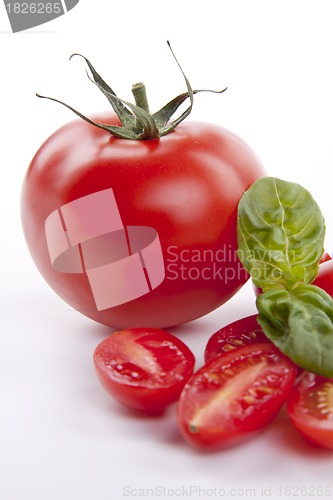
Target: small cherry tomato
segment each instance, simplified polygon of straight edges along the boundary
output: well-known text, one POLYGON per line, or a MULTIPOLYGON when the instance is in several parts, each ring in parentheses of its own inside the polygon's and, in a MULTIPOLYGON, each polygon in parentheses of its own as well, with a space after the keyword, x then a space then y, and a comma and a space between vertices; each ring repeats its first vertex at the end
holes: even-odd
POLYGON ((328 261, 332 260, 332 258, 330 254, 327 252, 325 250, 319 262, 319 264, 321 264, 328 261))
POLYGON ((333 260, 329 260, 322 263, 319 268, 319 272, 318 272, 317 276, 313 282, 313 285, 315 285, 325 290, 329 295, 333 297, 333 260))
POLYGON ((240 348, 213 359, 194 374, 185 386, 178 403, 178 422, 181 433, 190 444, 203 449, 218 449, 237 444, 251 437, 258 432, 275 418, 285 402, 294 384, 297 372, 295 365, 278 350, 272 343, 259 343, 240 348))
POLYGON ((266 336, 257 321, 257 314, 243 318, 223 327, 210 337, 205 349, 204 355, 204 359, 206 363, 212 359, 220 355, 247 345, 251 345, 260 342, 271 342, 266 336))
POLYGON ((287 402, 287 407, 288 413, 293 424, 308 441, 319 446, 333 450, 333 379, 325 378, 315 374, 307 372, 294 388, 287 402))
POLYGON ((134 328, 114 333, 99 344, 94 353, 94 362, 98 377, 103 387, 118 401, 128 407, 154 414, 161 413, 166 406, 177 400, 185 384, 193 373, 195 358, 189 348, 179 339, 164 330, 149 328, 134 328))

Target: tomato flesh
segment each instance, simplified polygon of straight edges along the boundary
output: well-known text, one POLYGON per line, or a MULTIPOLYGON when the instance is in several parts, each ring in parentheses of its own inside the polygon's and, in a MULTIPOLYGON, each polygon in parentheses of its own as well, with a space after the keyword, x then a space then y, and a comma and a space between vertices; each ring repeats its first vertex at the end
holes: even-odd
POLYGON ((212 359, 220 355, 247 345, 251 345, 255 343, 270 342, 270 341, 266 336, 257 321, 257 314, 243 318, 223 327, 211 336, 206 346, 204 354, 204 359, 206 363, 212 359))
POLYGON ((94 353, 94 363, 98 377, 105 389, 119 402, 131 408, 151 413, 160 413, 168 405, 177 400, 186 382, 193 373, 195 360, 191 351, 182 341, 166 331, 148 328, 136 328, 117 332, 104 340, 98 345, 94 353))
POLYGON ((218 449, 237 444, 253 436, 274 419, 284 404, 293 386, 297 372, 295 365, 278 350, 272 343, 258 343, 231 351, 210 361, 194 374, 185 386, 178 403, 178 420, 180 431, 186 440, 194 446, 204 449, 218 449))
POLYGON ((312 373, 306 373, 296 385, 288 399, 287 406, 288 413, 293 424, 308 441, 321 447, 333 450, 333 379, 326 378, 312 373))

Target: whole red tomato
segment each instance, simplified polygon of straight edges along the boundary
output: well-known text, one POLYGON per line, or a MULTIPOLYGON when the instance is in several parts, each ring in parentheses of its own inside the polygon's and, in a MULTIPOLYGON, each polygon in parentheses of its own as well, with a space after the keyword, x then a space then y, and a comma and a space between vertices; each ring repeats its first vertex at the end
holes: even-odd
MULTIPOLYGON (((223 304, 238 290, 248 277, 237 257, 236 219, 237 205, 242 194, 264 171, 257 157, 247 144, 233 133, 221 127, 205 123, 184 122, 169 133, 152 139, 132 140, 115 137, 106 130, 82 120, 75 120, 65 125, 48 138, 33 158, 23 183, 21 208, 24 233, 32 256, 41 274, 57 294, 75 309, 92 319, 115 328, 145 327, 166 328, 201 317, 223 304)), ((113 112, 93 117, 96 122, 119 127, 119 119, 113 112)))

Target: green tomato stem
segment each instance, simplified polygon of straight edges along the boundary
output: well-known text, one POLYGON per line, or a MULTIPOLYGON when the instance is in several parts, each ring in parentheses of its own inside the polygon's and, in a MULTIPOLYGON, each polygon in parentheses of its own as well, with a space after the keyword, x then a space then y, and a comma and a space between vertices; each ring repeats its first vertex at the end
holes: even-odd
POLYGON ((146 90, 146 88, 143 82, 139 82, 132 85, 132 93, 134 97, 135 101, 135 104, 142 109, 149 113, 149 108, 146 90))
POLYGON ((168 45, 183 75, 187 87, 187 91, 174 98, 154 114, 150 114, 145 86, 142 82, 133 85, 132 90, 135 100, 135 105, 125 100, 118 97, 112 89, 97 72, 88 59, 80 54, 75 53, 70 58, 74 56, 79 56, 83 58, 88 66, 91 73, 88 77, 106 97, 121 122, 121 126, 115 126, 96 122, 81 113, 69 105, 57 99, 36 94, 39 98, 45 98, 63 105, 90 124, 95 126, 108 132, 113 136, 124 139, 137 140, 144 140, 157 139, 172 132, 191 112, 193 105, 193 95, 199 92, 206 92, 223 93, 226 89, 217 91, 205 90, 193 90, 187 78, 173 53, 169 41, 168 45), (178 118, 171 120, 174 114, 186 99, 190 99, 190 104, 178 118))

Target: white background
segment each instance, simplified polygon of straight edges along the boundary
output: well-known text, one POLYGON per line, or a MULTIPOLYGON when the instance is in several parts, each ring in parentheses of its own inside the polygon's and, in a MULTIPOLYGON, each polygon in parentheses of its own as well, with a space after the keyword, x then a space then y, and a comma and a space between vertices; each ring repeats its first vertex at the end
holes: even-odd
MULTIPOLYGON (((108 500, 140 497, 149 498, 187 496, 193 498, 280 498, 322 496, 311 487, 329 487, 333 493, 333 454, 309 447, 291 427, 284 413, 258 437, 237 448, 212 454, 201 453, 189 447, 178 434, 173 406, 160 419, 135 415, 114 403, 98 384, 92 364, 93 349, 110 331, 73 311, 50 290, 36 270, 26 248, 20 227, 19 200, 23 176, 34 153, 51 132, 74 117, 69 111, 53 103, 36 99, 35 92, 51 95, 67 101, 87 114, 105 108, 107 102, 87 80, 82 59, 67 60, 72 52, 80 52, 89 57, 101 74, 123 98, 130 98, 130 85, 139 79, 146 82, 152 108, 158 108, 176 94, 184 91, 184 83, 166 45, 166 39, 170 41, 193 87, 229 88, 223 95, 197 95, 192 118, 219 123, 240 135, 255 149, 270 175, 301 183, 310 190, 321 206, 327 222, 327 251, 332 252, 333 84, 333 8, 331 1, 212 0, 122 1, 80 0, 79 4, 65 16, 42 26, 17 34, 11 33, 4 6, 0 4, 0 30, 1 78, 0 82, 1 234, 1 324, 0 498, 8 500, 108 500)), ((210 335, 223 325, 255 311, 252 289, 247 285, 233 300, 210 315, 173 331, 193 349, 200 367, 204 347, 210 335)))

